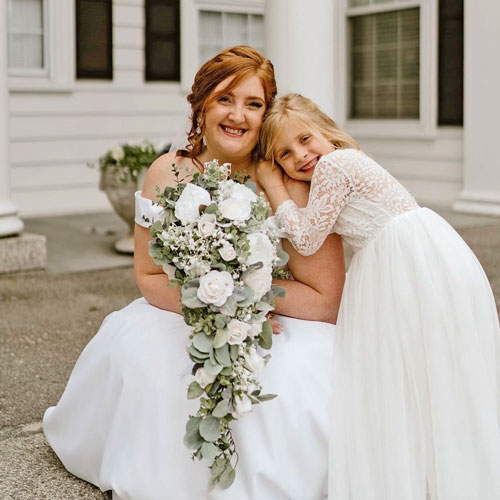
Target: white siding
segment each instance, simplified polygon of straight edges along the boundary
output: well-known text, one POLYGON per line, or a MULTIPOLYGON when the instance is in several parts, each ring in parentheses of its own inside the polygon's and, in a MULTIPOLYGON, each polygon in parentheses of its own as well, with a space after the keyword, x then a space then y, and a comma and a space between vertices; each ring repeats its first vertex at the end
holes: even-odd
POLYGON ((359 140, 360 146, 401 182, 416 198, 421 203, 436 206, 450 207, 457 198, 461 189, 463 180, 463 134, 461 128, 439 128, 436 139, 386 139, 378 138, 359 140))
POLYGON ((174 138, 185 111, 185 96, 178 83, 144 83, 144 14, 141 0, 115 0, 113 8, 113 53, 114 75, 113 81, 76 81, 70 92, 10 92, 10 126, 11 197, 20 208, 20 216, 31 216, 111 210, 105 195, 98 190, 98 172, 88 167, 87 162, 94 160, 112 146, 130 139, 147 138, 162 144, 174 138))

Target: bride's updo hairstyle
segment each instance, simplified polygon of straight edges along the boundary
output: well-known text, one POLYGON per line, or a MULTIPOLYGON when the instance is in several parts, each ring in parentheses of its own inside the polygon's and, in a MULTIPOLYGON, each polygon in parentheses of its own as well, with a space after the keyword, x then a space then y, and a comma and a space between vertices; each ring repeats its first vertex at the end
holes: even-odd
POLYGON ((326 138, 336 149, 360 149, 355 140, 350 136, 339 128, 333 120, 320 110, 318 106, 310 99, 298 94, 291 93, 281 97, 273 102, 265 115, 263 124, 260 131, 260 148, 263 158, 267 160, 274 160, 273 152, 275 148, 279 132, 285 128, 288 122, 292 121, 297 124, 304 126, 306 130, 310 130, 314 134, 319 134, 326 138))
MULTIPOLYGON (((277 93, 277 87, 275 79, 274 68, 271 62, 255 49, 249 46, 237 46, 223 51, 202 65, 195 76, 191 91, 187 98, 192 110, 191 121, 191 128, 187 136, 188 144, 186 149, 177 151, 177 155, 194 159, 202 152, 204 131, 204 115, 206 110, 214 101, 234 88, 242 81, 248 77, 256 75, 261 81, 264 92, 266 109, 270 105, 277 93), (229 77, 233 77, 229 84, 219 92, 213 92, 218 85, 229 77)), ((256 155, 257 145, 251 155, 256 155)))

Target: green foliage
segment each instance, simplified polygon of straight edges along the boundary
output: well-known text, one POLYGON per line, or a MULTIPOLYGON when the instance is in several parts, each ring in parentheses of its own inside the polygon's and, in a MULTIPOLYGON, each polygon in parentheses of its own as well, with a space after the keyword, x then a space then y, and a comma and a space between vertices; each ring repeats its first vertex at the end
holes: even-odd
POLYGON ((124 143, 111 149, 106 152, 95 162, 91 162, 89 166, 98 166, 102 172, 109 169, 115 172, 119 172, 121 180, 125 182, 131 179, 137 179, 138 175, 143 169, 148 167, 162 154, 168 150, 168 146, 157 148, 149 140, 143 140, 139 142, 135 142, 124 143))

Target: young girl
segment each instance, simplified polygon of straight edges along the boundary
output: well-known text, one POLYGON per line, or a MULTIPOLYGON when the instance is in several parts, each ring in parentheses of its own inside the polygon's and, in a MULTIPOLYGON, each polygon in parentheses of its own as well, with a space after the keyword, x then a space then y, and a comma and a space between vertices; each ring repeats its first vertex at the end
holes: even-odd
POLYGON ((311 101, 299 95, 286 95, 272 106, 261 130, 261 148, 266 160, 259 166, 258 179, 264 188, 275 211, 277 221, 297 250, 304 255, 316 253, 329 233, 338 232, 355 252, 346 280, 339 314, 334 355, 334 400, 330 456, 329 498, 339 500, 500 500, 499 354, 500 350, 500 331, 495 303, 489 283, 476 257, 451 226, 431 210, 419 207, 412 196, 386 171, 358 148, 354 140, 344 133, 311 101), (305 211, 300 211, 289 197, 283 181, 283 170, 293 179, 311 182, 309 202, 305 211))

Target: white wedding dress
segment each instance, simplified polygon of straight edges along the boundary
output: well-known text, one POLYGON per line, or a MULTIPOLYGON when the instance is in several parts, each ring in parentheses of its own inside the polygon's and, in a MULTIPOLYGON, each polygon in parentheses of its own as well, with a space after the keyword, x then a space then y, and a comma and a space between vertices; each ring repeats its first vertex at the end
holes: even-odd
MULTIPOLYGON (((264 392, 279 394, 275 399, 253 407, 253 411, 234 424, 234 436, 239 457, 235 482, 228 490, 215 489, 208 491, 209 470, 206 462, 192 461, 182 441, 188 416, 196 413, 198 401, 187 401, 187 386, 193 378, 190 373, 191 363, 185 351, 190 332, 181 315, 156 308, 142 298, 106 317, 99 331, 83 351, 74 368, 65 391, 57 405, 46 410, 43 426, 48 442, 71 473, 105 490, 113 490, 113 500, 322 500, 327 498, 328 444, 330 417, 334 325, 277 316, 284 332, 273 337, 272 358, 260 377, 264 392)), ((141 197, 136 221, 143 224, 142 214, 153 220, 156 214, 151 203, 141 197)))
POLYGON ((289 200, 277 208, 275 219, 299 252, 307 255, 316 252, 329 232, 338 232, 355 250, 348 272, 336 327, 332 383, 334 388, 330 440, 329 499, 334 500, 440 500, 500 500, 500 330, 495 302, 489 283, 476 257, 450 225, 431 210, 419 207, 409 193, 377 163, 359 150, 334 150, 318 162, 312 179, 308 206, 304 213, 289 200))

